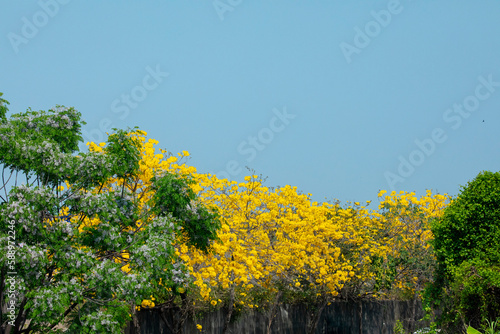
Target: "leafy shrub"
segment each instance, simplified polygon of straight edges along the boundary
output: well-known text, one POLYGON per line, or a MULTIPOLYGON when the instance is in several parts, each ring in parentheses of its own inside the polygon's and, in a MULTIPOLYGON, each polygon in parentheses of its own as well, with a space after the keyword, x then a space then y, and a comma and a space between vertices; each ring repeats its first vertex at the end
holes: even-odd
POLYGON ((443 312, 442 323, 448 327, 457 330, 469 323, 478 327, 485 324, 487 319, 493 319, 500 316, 500 275, 499 271, 500 259, 500 173, 494 173, 486 171, 481 173, 472 181, 463 187, 459 195, 446 209, 442 218, 435 221, 431 226, 435 238, 434 245, 437 261, 437 266, 435 282, 427 291, 427 297, 436 300, 435 307, 441 302, 443 312))

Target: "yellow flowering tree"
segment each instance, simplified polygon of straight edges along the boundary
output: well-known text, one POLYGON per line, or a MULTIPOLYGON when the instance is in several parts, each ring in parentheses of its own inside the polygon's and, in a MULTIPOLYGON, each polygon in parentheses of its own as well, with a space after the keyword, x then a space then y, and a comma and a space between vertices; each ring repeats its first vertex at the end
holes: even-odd
MULTIPOLYGON (((189 262, 203 297, 214 305, 222 298, 228 306, 227 327, 234 305, 239 310, 246 306, 251 308, 259 306, 269 309, 270 326, 274 312, 283 294, 295 296, 312 294, 316 302, 317 296, 323 296, 325 301, 336 296, 345 282, 353 276, 352 267, 344 263, 340 256, 340 248, 336 245, 342 236, 339 225, 326 217, 330 206, 311 202, 308 196, 298 194, 296 189, 289 186, 273 189, 263 186, 261 179, 254 175, 245 178, 245 182, 231 182, 213 177, 199 179, 207 182, 205 191, 199 195, 206 203, 217 204, 223 221, 218 240, 213 246, 213 253, 205 255, 181 246, 181 258, 189 262)), ((315 325, 315 318, 310 322, 315 325)))
MULTIPOLYGON (((186 283, 182 285, 166 285, 150 299, 143 301, 142 307, 160 310, 165 322, 177 333, 188 314, 195 314, 195 310, 207 310, 225 306, 228 310, 225 329, 233 315, 257 307, 267 310, 269 318, 268 332, 277 307, 284 302, 304 302, 311 306, 308 324, 309 331, 313 332, 324 306, 337 298, 406 298, 421 291, 424 285, 431 279, 432 249, 428 244, 432 237, 428 222, 440 216, 448 201, 447 195, 434 195, 430 192, 419 198, 413 193, 379 193, 380 203, 374 210, 357 202, 345 205, 312 202, 309 195, 300 194, 295 187, 287 186, 272 189, 264 186, 262 178, 255 175, 245 177, 243 182, 220 179, 214 175, 198 173, 196 168, 187 165, 184 160, 190 154, 186 151, 174 156, 163 150, 156 151, 154 147, 157 142, 151 139, 146 140, 144 132, 137 132, 133 135, 141 144, 140 176, 137 189, 152 189, 151 182, 156 174, 178 175, 174 179, 189 180, 189 188, 196 196, 196 200, 180 207, 190 208, 198 204, 216 209, 221 225, 208 252, 190 242, 185 228, 174 243, 178 260, 171 265, 186 283), (166 311, 171 311, 168 319, 164 318, 166 311)), ((141 200, 146 203, 154 198, 149 191, 142 191, 141 200)), ((99 149, 97 145, 91 144, 92 149, 99 149)))
MULTIPOLYGON (((140 184, 146 185, 154 170, 166 171, 192 178, 191 188, 206 206, 217 207, 222 224, 211 252, 207 254, 188 245, 179 239, 176 245, 177 253, 194 280, 191 292, 199 294, 200 300, 213 306, 224 304, 229 308, 227 323, 235 306, 238 313, 245 308, 263 306, 275 310, 283 291, 305 291, 309 294, 328 294, 333 298, 352 275, 351 267, 340 263, 340 251, 335 241, 343 236, 333 220, 326 219, 329 206, 311 202, 308 196, 298 194, 296 189, 289 186, 276 189, 269 189, 262 185, 262 180, 255 175, 246 177, 244 182, 239 183, 218 178, 212 175, 197 173, 196 169, 180 163, 174 155, 164 159, 163 155, 156 154, 153 145, 158 143, 139 134, 138 140, 143 142, 141 172, 145 176, 140 184)), ((143 303, 143 307, 156 307, 151 299, 143 303)), ((189 156, 189 152, 182 152, 181 157, 189 156)), ((167 300, 168 292, 160 299, 167 300)))
MULTIPOLYGON (((107 218, 124 221, 124 216, 128 217, 127 223, 121 229, 128 234, 127 244, 106 254, 108 258, 121 265, 122 271, 133 277, 148 272, 149 298, 136 301, 141 307, 152 308, 159 302, 160 309, 179 309, 184 312, 175 312, 174 321, 165 321, 175 332, 179 332, 186 318, 189 303, 186 291, 190 285, 191 279, 189 270, 176 251, 176 244, 180 243, 198 250, 204 254, 208 251, 220 225, 215 212, 200 202, 193 190, 195 181, 190 174, 184 173, 178 168, 175 170, 168 167, 178 159, 161 150, 158 154, 154 148, 155 140, 146 140, 146 132, 136 131, 127 134, 140 152, 134 172, 125 176, 115 175, 100 186, 97 193, 118 195, 119 211, 108 217, 100 216, 83 219, 84 232, 90 239, 99 235, 107 218), (155 254, 162 249, 169 252, 155 254), (140 234, 143 238, 135 238, 140 234)), ((90 142, 89 151, 95 153, 109 154, 110 149, 104 142, 99 145, 90 142)), ((134 316, 136 328, 140 326, 134 316)))
POLYGON ((343 230, 349 232, 351 239, 357 240, 358 247, 353 248, 352 254, 356 260, 356 279, 352 280, 344 292, 345 296, 388 298, 412 298, 423 290, 424 286, 432 279, 432 270, 435 259, 430 242, 433 238, 430 228, 431 221, 441 216, 450 199, 448 195, 433 194, 428 190, 425 196, 418 197, 413 193, 402 192, 385 195, 387 191, 381 191, 378 195, 380 202, 377 210, 368 210, 362 207, 355 209, 349 209, 355 218, 343 230))
POLYGON ((58 106, 47 111, 29 111, 5 117, 7 102, 0 98, 0 162, 3 166, 2 191, 0 198, 0 305, 2 322, 0 332, 33 333, 48 333, 61 332, 57 328, 64 327, 70 332, 121 333, 138 305, 161 288, 173 288, 188 284, 189 280, 176 265, 182 266, 175 253, 174 243, 179 240, 188 245, 207 251, 219 225, 215 214, 198 202, 189 178, 154 168, 157 161, 143 158, 149 154, 141 132, 131 133, 119 130, 108 136, 107 143, 92 144, 88 153, 78 152, 78 143, 81 139, 81 114, 73 108, 58 106), (10 176, 14 179, 13 185, 8 185, 10 176))

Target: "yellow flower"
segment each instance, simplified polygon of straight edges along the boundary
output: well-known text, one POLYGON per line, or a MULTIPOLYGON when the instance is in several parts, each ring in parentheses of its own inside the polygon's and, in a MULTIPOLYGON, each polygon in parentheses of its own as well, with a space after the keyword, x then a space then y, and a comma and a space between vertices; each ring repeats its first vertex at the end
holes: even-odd
POLYGON ((184 156, 190 156, 190 153, 187 151, 183 150, 182 153, 184 156))
POLYGON ((216 300, 212 300, 211 303, 212 306, 214 306, 218 303, 217 302, 216 300))
POLYGON ((387 191, 386 190, 382 190, 378 193, 378 197, 382 197, 387 191))
POLYGON ((197 323, 196 327, 200 332, 202 329, 202 325, 198 324, 197 323))
POLYGON ((155 303, 150 300, 143 300, 141 304, 142 307, 145 308, 150 308, 155 306, 155 303))

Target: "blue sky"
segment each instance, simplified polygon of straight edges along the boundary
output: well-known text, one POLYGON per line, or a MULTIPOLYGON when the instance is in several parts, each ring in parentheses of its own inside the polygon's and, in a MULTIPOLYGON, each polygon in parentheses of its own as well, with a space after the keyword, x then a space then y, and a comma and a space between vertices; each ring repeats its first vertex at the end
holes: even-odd
POLYGON ((209 172, 240 181, 247 173, 246 166, 267 177, 267 186, 293 185, 317 201, 337 199, 343 202, 374 200, 380 189, 414 191, 422 195, 426 189, 456 195, 461 187, 483 170, 499 171, 500 162, 500 1, 410 1, 251 1, 247 0, 121 1, 91 1, 41 0, 37 1, 3 1, 0 16, 0 90, 11 103, 10 112, 21 112, 29 108, 46 110, 57 104, 76 107, 88 123, 84 128, 86 140, 104 140, 107 129, 137 126, 159 141, 159 146, 173 152, 188 151, 192 154, 189 163, 202 172, 209 172))

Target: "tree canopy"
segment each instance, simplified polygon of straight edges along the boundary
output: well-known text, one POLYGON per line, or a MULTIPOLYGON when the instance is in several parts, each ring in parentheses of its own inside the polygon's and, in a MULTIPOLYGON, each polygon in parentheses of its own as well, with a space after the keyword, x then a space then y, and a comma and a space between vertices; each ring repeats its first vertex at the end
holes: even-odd
MULTIPOLYGON (((3 166, 0 211, 0 243, 3 250, 0 259, 1 279, 0 300, 2 304, 2 330, 23 333, 57 331, 62 326, 75 333, 120 333, 134 314, 137 306, 159 289, 177 291, 190 283, 184 265, 175 252, 174 244, 178 238, 207 252, 220 224, 213 210, 202 205, 189 187, 191 182, 187 178, 164 171, 140 172, 146 168, 142 159, 142 143, 136 138, 141 132, 114 130, 101 150, 93 149, 86 153, 76 152, 81 138, 82 115, 73 108, 58 106, 47 111, 28 111, 24 113, 14 114, 0 124, 0 162, 3 166)), ((5 115, 7 101, 2 100, 0 117, 5 115)))
POLYGON ((309 316, 307 325, 309 334, 314 332, 324 306, 337 299, 415 299, 424 293, 445 305, 444 319, 452 326, 470 320, 480 324, 499 315, 500 173, 484 172, 466 186, 456 199, 429 191, 419 197, 413 192, 378 192, 379 204, 362 203, 316 202, 293 186, 267 187, 264 179, 253 172, 239 183, 201 172, 186 163, 190 153, 184 151, 176 155, 154 146, 160 143, 139 129, 113 130, 104 143, 87 143, 89 152, 78 152, 83 121, 78 110, 61 106, 45 111, 28 111, 7 117, 8 103, 0 95, 0 161, 2 168, 0 191, 0 245, 4 251, 0 258, 0 293, 2 330, 21 333, 56 332, 64 328, 71 333, 120 333, 131 319, 138 328, 137 311, 143 308, 156 312, 173 333, 181 333, 185 319, 221 307, 227 308, 226 327, 237 314, 257 308, 268 314, 268 332, 278 306, 282 303, 304 303, 309 316))
POLYGON ((463 325, 470 322, 476 327, 487 325, 487 322, 500 316, 500 173, 484 171, 462 188, 459 195, 446 209, 442 218, 433 222, 432 229, 435 237, 434 244, 437 261, 437 270, 434 284, 428 289, 428 293, 444 311, 443 325, 455 330, 462 329, 463 325))

